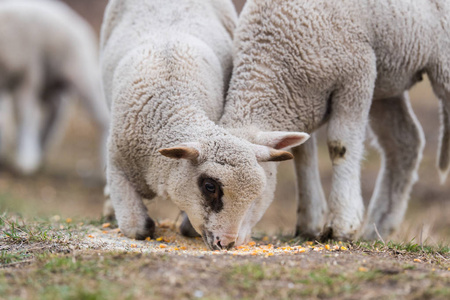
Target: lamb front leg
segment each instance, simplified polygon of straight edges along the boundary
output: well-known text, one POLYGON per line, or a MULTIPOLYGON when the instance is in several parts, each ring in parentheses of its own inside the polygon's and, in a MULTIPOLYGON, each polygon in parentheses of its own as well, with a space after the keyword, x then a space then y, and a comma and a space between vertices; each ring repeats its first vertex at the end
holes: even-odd
POLYGON ((129 181, 122 172, 114 169, 114 167, 108 166, 108 184, 110 188, 110 196, 112 204, 114 208, 115 214, 119 227, 125 236, 130 238, 142 240, 148 237, 153 237, 155 229, 155 222, 147 215, 147 209, 143 202, 141 197, 129 181))
POLYGON ((332 99, 330 119, 328 125, 328 148, 333 167, 331 192, 328 201, 330 212, 329 218, 322 234, 322 239, 330 238, 340 240, 351 240, 355 238, 362 224, 364 209, 364 204, 361 194, 360 171, 360 162, 362 158, 364 147, 365 134, 372 97, 376 73, 374 66, 371 73, 369 68, 366 74, 372 74, 372 76, 348 78, 348 84, 335 92, 332 99))
POLYGON ((304 144, 293 149, 295 168, 297 180, 297 193, 298 201, 297 218, 296 231, 295 235, 310 239, 316 238, 320 233, 324 225, 328 208, 322 187, 318 167, 318 160, 315 136, 311 134, 311 138, 304 144))

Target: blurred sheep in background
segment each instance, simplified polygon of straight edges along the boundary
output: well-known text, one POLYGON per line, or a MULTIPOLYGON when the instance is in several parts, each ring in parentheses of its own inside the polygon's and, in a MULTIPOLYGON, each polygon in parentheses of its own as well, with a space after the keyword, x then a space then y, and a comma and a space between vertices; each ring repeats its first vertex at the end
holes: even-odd
POLYGON ((96 36, 89 24, 63 3, 49 0, 0 1, 0 152, 20 174, 29 175, 35 173, 41 165, 49 147, 64 127, 65 113, 69 99, 77 96, 103 132, 103 140, 98 143, 103 147, 107 135, 109 120, 108 112, 101 93, 96 36))

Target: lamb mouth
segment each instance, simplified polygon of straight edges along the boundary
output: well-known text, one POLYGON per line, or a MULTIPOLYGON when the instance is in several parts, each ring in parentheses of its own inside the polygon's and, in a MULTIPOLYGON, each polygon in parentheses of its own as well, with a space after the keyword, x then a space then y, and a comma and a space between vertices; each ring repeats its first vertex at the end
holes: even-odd
POLYGON ((214 242, 214 236, 211 232, 204 229, 203 228, 201 236, 203 240, 210 250, 221 250, 221 248, 217 245, 214 242))

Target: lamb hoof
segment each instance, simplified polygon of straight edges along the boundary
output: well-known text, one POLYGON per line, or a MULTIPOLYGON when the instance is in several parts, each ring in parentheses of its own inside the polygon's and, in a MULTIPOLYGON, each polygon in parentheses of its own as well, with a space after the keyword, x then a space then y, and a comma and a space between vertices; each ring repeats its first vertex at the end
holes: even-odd
POLYGON ((300 227, 297 226, 296 229, 295 233, 295 237, 298 237, 307 240, 315 240, 319 237, 320 233, 318 232, 314 232, 306 230, 304 230, 300 227))
POLYGON ((329 240, 342 241, 350 241, 354 239, 354 233, 348 233, 350 234, 344 233, 339 233, 331 227, 327 226, 328 227, 325 227, 320 236, 319 239, 321 242, 325 242, 329 240))
POLYGON ((112 203, 110 199, 106 199, 103 206, 103 217, 106 221, 110 222, 115 220, 115 214, 114 209, 112 205, 112 203))
POLYGON ((329 227, 324 228, 324 229, 319 237, 319 240, 322 242, 329 241, 327 240, 333 239, 333 229, 330 227, 329 227))
POLYGON ((130 229, 121 228, 122 231, 126 237, 133 239, 139 240, 143 240, 147 238, 147 237, 154 238, 155 228, 155 224, 153 220, 149 217, 148 216, 145 220, 145 224, 143 228, 141 229, 134 228, 130 229))
POLYGON ((184 236, 193 238, 194 237, 200 237, 201 235, 197 233, 190 222, 190 221, 186 213, 183 212, 183 220, 179 228, 180 229, 180 233, 184 236))

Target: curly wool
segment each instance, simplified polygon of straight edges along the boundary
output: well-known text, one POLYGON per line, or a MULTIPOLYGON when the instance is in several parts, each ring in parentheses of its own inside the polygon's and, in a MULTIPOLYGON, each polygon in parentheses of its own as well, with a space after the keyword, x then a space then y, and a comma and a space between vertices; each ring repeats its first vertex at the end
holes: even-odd
MULTIPOLYGON (((224 95, 230 75, 232 62, 232 36, 236 14, 230 0, 212 0, 144 1, 130 0, 125 1, 111 1, 106 12, 102 33, 102 56, 105 93, 112 110, 112 126, 109 144, 108 181, 111 191, 111 199, 120 228, 127 237, 142 238, 152 235, 155 227, 142 202, 142 197, 151 198, 156 195, 171 200, 189 216, 189 220, 211 249, 221 249, 244 243, 250 238, 251 229, 261 217, 257 208, 267 205, 266 197, 260 196, 273 194, 274 186, 265 182, 276 175, 273 162, 293 158, 289 153, 281 150, 300 144, 308 138, 307 134, 278 132, 265 133, 255 132, 260 142, 253 144, 246 139, 236 137, 214 123, 222 115, 224 95), (212 194, 204 194, 209 189, 212 194)), ((182 232, 193 232, 192 228, 183 228, 182 232)))
MULTIPOLYGON (((311 133, 328 121, 328 143, 333 165, 333 185, 329 201, 330 217, 322 233, 336 238, 353 239, 361 225, 364 207, 361 199, 359 172, 366 127, 370 120, 370 127, 377 137, 385 161, 369 212, 369 219, 365 237, 374 238, 373 223, 377 224, 383 235, 388 235, 399 225, 404 213, 410 189, 414 181, 423 146, 423 133, 410 107, 406 93, 425 73, 429 76, 436 94, 441 99, 442 123, 439 167, 444 179, 450 167, 450 100, 450 56, 448 52, 450 44, 449 26, 450 16, 450 2, 442 0, 404 0, 400 1, 376 0, 350 0, 336 1, 314 0, 249 0, 244 8, 235 34, 234 51, 234 68, 221 125, 238 133, 246 132, 246 127, 261 130, 299 130, 311 133), (383 119, 381 113, 394 110, 389 118, 383 119), (389 184, 388 177, 398 178, 389 184), (376 108, 371 111, 372 100, 376 108)), ((297 229, 309 236, 317 236, 322 229, 328 207, 320 187, 314 146, 295 151, 297 163, 299 192, 307 196, 300 199, 297 229)))

